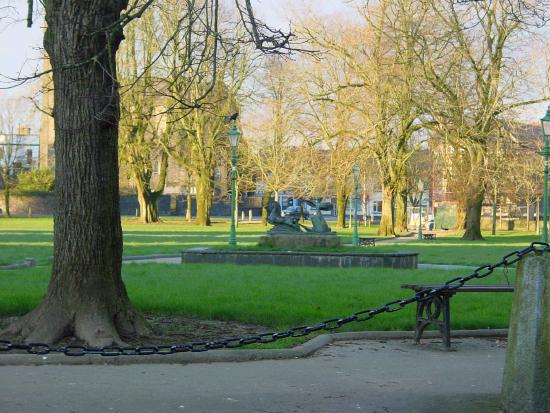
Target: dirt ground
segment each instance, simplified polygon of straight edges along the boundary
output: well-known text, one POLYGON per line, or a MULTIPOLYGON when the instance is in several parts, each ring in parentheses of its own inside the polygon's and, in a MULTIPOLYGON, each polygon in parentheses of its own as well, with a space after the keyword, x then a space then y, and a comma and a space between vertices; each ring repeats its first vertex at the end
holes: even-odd
MULTIPOLYGON (((126 339, 125 342, 129 345, 145 345, 147 344, 158 345, 164 344, 171 345, 196 341, 212 341, 224 338, 249 336, 255 334, 276 331, 273 327, 258 325, 241 323, 232 321, 204 320, 177 315, 145 315, 147 320, 153 328, 153 335, 134 339, 126 339)), ((0 317, 0 331, 18 318, 16 317, 0 317)), ((57 345, 80 344, 75 337, 68 337, 57 345)))

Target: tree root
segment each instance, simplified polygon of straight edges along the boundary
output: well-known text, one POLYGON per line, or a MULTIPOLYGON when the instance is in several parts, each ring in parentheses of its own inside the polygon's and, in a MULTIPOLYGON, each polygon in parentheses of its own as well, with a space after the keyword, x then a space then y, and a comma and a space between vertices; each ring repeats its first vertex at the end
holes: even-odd
POLYGON ((39 307, 19 319, 0 332, 0 336, 27 343, 38 342, 51 345, 67 337, 72 336, 89 346, 96 347, 115 345, 124 345, 123 339, 149 335, 152 330, 145 319, 132 309, 128 308, 115 314, 110 314, 104 309, 97 309, 93 311, 80 308, 75 312, 64 311, 61 307, 53 304, 48 305, 44 302, 39 307))

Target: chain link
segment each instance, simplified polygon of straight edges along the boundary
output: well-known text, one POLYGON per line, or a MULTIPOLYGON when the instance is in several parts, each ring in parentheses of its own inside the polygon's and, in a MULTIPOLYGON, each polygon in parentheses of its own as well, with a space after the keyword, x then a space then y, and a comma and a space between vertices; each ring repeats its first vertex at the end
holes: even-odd
POLYGON ((466 276, 452 278, 439 287, 419 291, 409 298, 392 300, 377 308, 360 310, 346 317, 327 319, 313 326, 304 325, 291 328, 285 331, 264 333, 252 336, 227 338, 216 341, 199 341, 175 345, 109 346, 98 348, 75 345, 53 348, 43 343, 14 343, 8 340, 0 340, 0 353, 15 350, 21 350, 31 354, 42 355, 52 353, 61 353, 67 356, 99 355, 104 357, 154 355, 166 355, 185 352, 202 352, 219 349, 231 349, 253 344, 266 344, 289 337, 303 337, 318 331, 333 331, 349 323, 367 321, 382 313, 390 313, 400 311, 410 304, 431 299, 443 291, 455 290, 463 286, 472 279, 482 279, 492 274, 496 268, 509 266, 523 259, 527 254, 534 253, 539 255, 545 252, 550 252, 550 243, 532 242, 530 246, 522 250, 516 250, 504 256, 501 261, 491 265, 482 265, 466 276))

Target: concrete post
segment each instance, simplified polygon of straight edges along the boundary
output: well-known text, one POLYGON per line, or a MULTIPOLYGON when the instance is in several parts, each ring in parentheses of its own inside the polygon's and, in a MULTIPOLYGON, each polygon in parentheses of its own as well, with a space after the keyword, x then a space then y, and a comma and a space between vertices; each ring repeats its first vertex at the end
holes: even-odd
POLYGON ((509 334, 502 390, 502 402, 505 413, 550 413, 550 257, 547 253, 542 256, 528 256, 518 265, 509 334))

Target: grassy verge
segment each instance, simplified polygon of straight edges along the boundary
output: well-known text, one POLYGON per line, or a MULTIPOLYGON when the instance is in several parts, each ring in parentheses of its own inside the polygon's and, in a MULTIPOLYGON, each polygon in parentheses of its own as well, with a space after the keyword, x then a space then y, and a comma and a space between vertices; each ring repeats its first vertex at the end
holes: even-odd
MULTIPOLYGON (((180 314, 203 319, 228 320, 267 325, 280 329, 303 324, 312 324, 328 318, 345 316, 362 309, 376 307, 396 298, 411 296, 412 291, 399 288, 402 283, 439 283, 461 272, 452 271, 376 269, 299 268, 259 266, 212 265, 204 264, 188 265, 131 264, 123 266, 124 278, 132 302, 141 312, 157 314, 180 314)), ((453 329, 500 328, 507 326, 511 303, 512 294, 486 294, 459 294, 453 300, 453 329)), ((49 267, 39 267, 20 271, 0 271, 0 315, 22 315, 36 306, 44 296, 49 276, 49 267)), ((414 306, 410 306, 400 312, 381 315, 368 322, 352 324, 349 329, 366 330, 412 330, 414 326, 414 306)), ((489 283, 506 283, 504 275, 500 272, 483 281, 489 283)))

